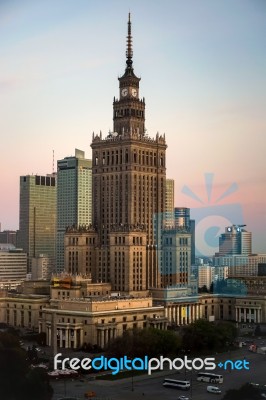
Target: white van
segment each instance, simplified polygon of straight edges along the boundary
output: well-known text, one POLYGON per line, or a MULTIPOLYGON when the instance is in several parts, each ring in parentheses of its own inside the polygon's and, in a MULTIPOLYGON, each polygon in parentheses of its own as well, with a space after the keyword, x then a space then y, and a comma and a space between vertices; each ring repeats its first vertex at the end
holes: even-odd
POLYGON ((220 391, 219 387, 213 386, 207 386, 207 392, 211 393, 220 394, 221 394, 221 389, 220 391))

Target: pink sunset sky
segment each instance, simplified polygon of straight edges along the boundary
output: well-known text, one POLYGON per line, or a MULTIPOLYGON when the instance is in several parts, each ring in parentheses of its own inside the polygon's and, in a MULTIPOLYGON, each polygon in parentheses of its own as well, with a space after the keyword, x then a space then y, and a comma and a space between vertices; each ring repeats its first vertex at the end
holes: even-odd
POLYGON ((266 174, 265 161, 266 137, 266 2, 259 0, 216 0, 174 0, 150 2, 119 0, 102 1, 68 0, 38 2, 30 0, 0 2, 0 87, 1 170, 0 220, 2 229, 19 229, 19 176, 27 174, 44 174, 52 172, 54 149, 55 161, 74 154, 75 147, 84 150, 88 159, 91 155, 90 143, 93 131, 107 134, 112 128, 112 97, 118 97, 118 76, 124 72, 128 10, 132 14, 133 58, 135 73, 141 77, 140 94, 146 100, 146 126, 148 135, 152 137, 158 132, 167 136, 167 177, 175 180, 175 206, 206 207, 212 208, 214 204, 224 206, 237 205, 242 211, 244 221, 234 221, 231 215, 229 222, 247 224, 247 230, 253 231, 253 252, 266 252, 266 174), (213 174, 212 197, 208 199, 205 183, 205 173, 213 174), (184 186, 188 187, 201 199, 202 204, 183 193, 184 186), (235 182, 238 188, 219 202, 215 202, 235 182))

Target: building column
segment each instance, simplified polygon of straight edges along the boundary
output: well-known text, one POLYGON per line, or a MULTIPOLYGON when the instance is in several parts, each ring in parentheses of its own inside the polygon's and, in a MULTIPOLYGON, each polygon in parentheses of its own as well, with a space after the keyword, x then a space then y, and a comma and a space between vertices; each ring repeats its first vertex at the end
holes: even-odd
POLYGON ((236 307, 236 311, 235 309, 236 313, 236 322, 239 322, 240 320, 240 311, 239 307, 236 307))
POLYGON ((180 325, 180 320, 179 322, 180 316, 179 307, 177 304, 176 308, 176 312, 177 316, 176 323, 178 325, 180 325))
POLYGON ((251 323, 251 310, 249 307, 248 312, 248 322, 251 323))
POLYGON ((200 319, 199 318, 199 306, 200 308, 199 304, 196 304, 196 320, 200 319))
POLYGON ((80 329, 80 346, 83 346, 84 342, 83 344, 84 338, 84 333, 83 329, 80 329))
POLYGON ((65 331, 65 348, 69 348, 69 328, 66 328, 65 331))
POLYGON ((101 348, 104 348, 104 330, 99 331, 101 332, 101 337, 100 341, 101 345, 100 344, 101 348))
POLYGON ((244 308, 244 322, 248 322, 246 320, 246 308, 244 308))
POLYGON ((188 323, 190 324, 192 320, 192 309, 193 305, 188 305, 187 309, 188 313, 188 323))
POLYGON ((174 307, 175 313, 174 312, 175 320, 175 324, 177 325, 178 324, 177 319, 177 306, 174 307))
POLYGON ((261 315, 261 310, 260 309, 256 310, 258 311, 258 323, 260 323, 261 322, 261 318, 260 313, 261 315))
POLYGON ((51 346, 51 327, 48 327, 48 346, 51 346))
POLYGON ((74 348, 77 348, 77 331, 78 330, 74 329, 74 348))
POLYGON ((63 346, 63 342, 62 344, 63 339, 62 335, 63 337, 63 332, 62 328, 59 328, 59 347, 62 348, 63 346))
POLYGON ((171 309, 171 322, 174 323, 174 307, 172 304, 171 309))

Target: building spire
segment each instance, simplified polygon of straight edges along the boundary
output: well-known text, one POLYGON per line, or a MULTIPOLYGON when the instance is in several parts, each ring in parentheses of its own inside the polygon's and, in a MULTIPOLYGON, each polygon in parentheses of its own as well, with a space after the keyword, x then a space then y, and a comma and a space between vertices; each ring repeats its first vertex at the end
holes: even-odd
POLYGON ((127 44, 127 48, 126 53, 127 61, 126 59, 127 68, 133 69, 132 68, 133 61, 132 60, 133 56, 132 39, 131 30, 131 26, 130 13, 128 15, 128 27, 127 44))

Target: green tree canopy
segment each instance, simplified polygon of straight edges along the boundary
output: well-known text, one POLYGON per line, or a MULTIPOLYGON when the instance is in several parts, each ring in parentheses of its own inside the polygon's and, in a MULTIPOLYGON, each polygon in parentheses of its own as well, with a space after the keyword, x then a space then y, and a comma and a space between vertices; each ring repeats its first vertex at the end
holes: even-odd
POLYGON ((247 383, 240 388, 238 389, 231 389, 226 392, 222 400, 261 400, 262 398, 259 390, 255 387, 247 383))
POLYGON ((8 400, 51 400, 53 390, 49 384, 47 376, 45 372, 39 369, 31 370, 26 358, 27 354, 20 346, 18 338, 8 333, 0 333, 0 389, 1 399, 8 400))
POLYGON ((123 336, 116 338, 110 345, 108 351, 109 354, 116 357, 121 357, 125 355, 132 357, 143 357, 146 355, 153 357, 159 355, 176 355, 181 346, 181 339, 175 332, 169 331, 165 331, 151 328, 141 330, 139 329, 129 330, 125 332, 123 336))
POLYGON ((186 327, 185 326, 183 337, 183 348, 192 352, 196 352, 217 351, 221 350, 225 348, 226 344, 233 342, 237 334, 237 330, 234 325, 228 322, 223 322, 215 323, 204 320, 198 320, 186 327))

